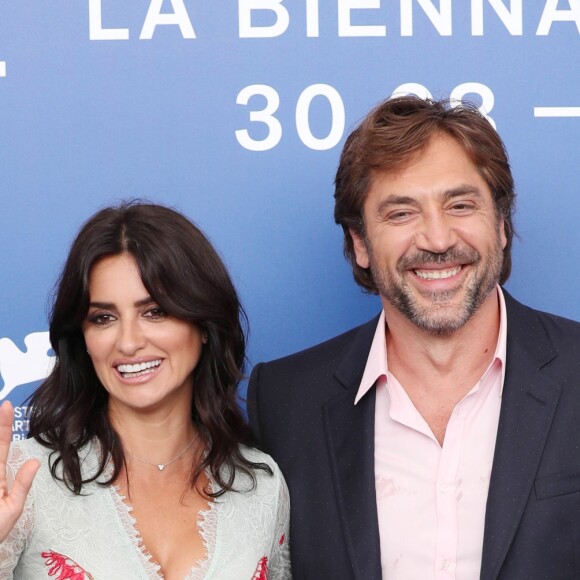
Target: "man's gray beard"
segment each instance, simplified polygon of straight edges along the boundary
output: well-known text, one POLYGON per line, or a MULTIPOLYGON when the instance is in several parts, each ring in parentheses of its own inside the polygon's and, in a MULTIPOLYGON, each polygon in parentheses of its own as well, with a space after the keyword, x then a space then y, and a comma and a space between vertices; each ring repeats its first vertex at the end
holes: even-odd
MULTIPOLYGON (((395 280, 388 270, 378 268, 368 244, 366 249, 370 259, 372 276, 380 295, 390 303, 402 314, 420 329, 428 333, 441 336, 449 335, 462 328, 477 311, 499 282, 503 265, 503 251, 498 231, 496 251, 491 254, 484 270, 467 284, 465 300, 460 309, 455 315, 451 316, 446 305, 457 292, 461 292, 462 288, 445 291, 436 291, 421 294, 426 298, 430 299, 431 305, 423 306, 416 299, 411 289, 403 279, 395 280)), ((419 251, 411 255, 401 257, 397 263, 397 272, 401 275, 415 265, 467 263, 475 267, 481 264, 482 257, 473 247, 462 250, 451 249, 443 254, 437 254, 426 251, 419 251)))

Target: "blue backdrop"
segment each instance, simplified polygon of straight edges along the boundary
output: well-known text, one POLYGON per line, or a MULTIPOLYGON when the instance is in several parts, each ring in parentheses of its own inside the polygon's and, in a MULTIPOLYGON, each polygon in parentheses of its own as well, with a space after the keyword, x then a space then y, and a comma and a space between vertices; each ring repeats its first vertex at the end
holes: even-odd
POLYGON ((47 299, 77 228, 97 208, 125 197, 143 197, 179 208, 201 226, 222 254, 239 289, 251 321, 250 362, 269 359, 309 346, 366 320, 378 310, 378 299, 361 294, 341 253, 342 232, 333 222, 333 178, 344 137, 373 105, 395 91, 467 98, 483 106, 503 137, 510 155, 518 191, 514 269, 507 289, 532 306, 580 320, 579 282, 580 150, 580 0, 228 0, 50 0, 3 0, 0 4, 0 366, 0 396, 18 405, 14 436, 21 437, 26 430, 22 403, 51 366, 46 332, 47 299))

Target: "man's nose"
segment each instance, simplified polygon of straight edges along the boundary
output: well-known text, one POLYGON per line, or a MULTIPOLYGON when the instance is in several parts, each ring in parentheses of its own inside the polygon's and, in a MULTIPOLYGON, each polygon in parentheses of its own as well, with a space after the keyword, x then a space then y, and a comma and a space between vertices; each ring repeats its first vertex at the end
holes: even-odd
POLYGON ((119 329, 117 337, 116 346, 118 351, 128 356, 132 356, 141 348, 145 345, 145 337, 138 320, 132 320, 130 321, 122 321, 119 325, 119 329))
POLYGON ((451 248, 457 243, 457 233, 454 226, 452 218, 440 211, 433 211, 423 217, 423 220, 415 238, 417 248, 440 254, 444 253, 451 248))

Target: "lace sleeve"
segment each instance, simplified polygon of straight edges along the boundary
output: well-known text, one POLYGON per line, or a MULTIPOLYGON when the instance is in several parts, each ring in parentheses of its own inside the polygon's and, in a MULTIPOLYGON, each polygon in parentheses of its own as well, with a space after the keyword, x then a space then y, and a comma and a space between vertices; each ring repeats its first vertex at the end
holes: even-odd
MULTIPOLYGON (((0 545, 0 580, 11 580, 13 576, 13 572, 19 560, 20 554, 24 549, 33 527, 33 505, 32 494, 29 493, 21 516, 10 533, 0 545)), ((10 455, 7 466, 7 478, 8 488, 12 485, 16 474, 19 468, 27 459, 19 448, 13 446, 10 451, 10 455)))
POLYGON ((268 565, 268 580, 288 580, 292 578, 290 563, 289 538, 290 502, 288 489, 281 473, 277 467, 274 474, 278 481, 278 496, 276 522, 276 531, 270 559, 268 565))

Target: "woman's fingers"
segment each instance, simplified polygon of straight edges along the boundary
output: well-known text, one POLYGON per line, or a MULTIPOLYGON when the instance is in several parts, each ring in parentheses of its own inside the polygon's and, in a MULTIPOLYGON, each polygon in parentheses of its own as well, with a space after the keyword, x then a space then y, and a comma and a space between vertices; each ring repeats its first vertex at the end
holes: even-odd
POLYGON ((3 497, 6 491, 6 464, 10 447, 12 434, 13 408, 9 401, 4 401, 0 407, 0 499, 3 497))
POLYGON ((40 466, 40 462, 35 459, 28 460, 20 467, 10 488, 8 490, 7 475, 7 461, 10 448, 12 432, 13 408, 9 401, 4 401, 0 407, 0 542, 4 540, 22 513, 27 496, 35 476, 40 466))
POLYGON ((17 509, 21 512, 24 506, 25 501, 35 476, 40 466, 40 462, 34 458, 25 462, 20 468, 17 473, 13 484, 9 492, 9 494, 17 509))

